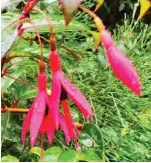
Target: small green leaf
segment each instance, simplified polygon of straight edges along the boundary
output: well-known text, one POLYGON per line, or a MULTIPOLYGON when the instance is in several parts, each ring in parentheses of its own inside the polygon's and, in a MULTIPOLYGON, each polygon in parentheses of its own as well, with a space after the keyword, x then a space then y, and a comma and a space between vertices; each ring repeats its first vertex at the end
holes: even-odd
POLYGON ((17 39, 18 35, 17 29, 13 29, 11 32, 11 30, 3 31, 2 34, 2 40, 1 45, 2 47, 1 56, 3 56, 8 52, 15 41, 17 39))
POLYGON ((57 162, 59 158, 62 153, 63 152, 61 148, 57 147, 52 147, 50 148, 45 151, 44 152, 44 161, 47 162, 57 162))
MULTIPOLYGON (((16 81, 14 79, 4 76, 3 76, 1 80, 2 93, 3 92, 4 92, 16 81)), ((24 71, 24 70, 19 69, 21 70, 17 69, 17 66, 12 66, 14 67, 9 69, 13 71, 12 73, 9 73, 9 75, 15 78, 19 78, 22 74, 24 71)))
POLYGON ((76 162, 76 158, 77 152, 73 150, 71 150, 63 152, 58 161, 59 162, 76 162))
POLYGON ((19 161, 16 157, 9 155, 5 156, 3 156, 1 160, 3 162, 19 162, 19 161))
POLYGON ((1 130, 2 142, 3 144, 3 142, 6 132, 8 125, 10 116, 10 112, 8 111, 6 111, 6 112, 2 114, 1 125, 1 130))
POLYGON ((102 155, 103 151, 103 139, 101 131, 96 125, 89 123, 85 124, 84 127, 83 131, 84 131, 90 136, 93 141, 94 145, 94 148, 95 146, 97 150, 100 155, 102 155))
POLYGON ((79 161, 83 161, 94 162, 102 162, 101 158, 93 151, 88 151, 84 152, 78 153, 78 157, 79 161))
POLYGON ((29 153, 35 154, 39 156, 40 158, 41 154, 41 148, 39 147, 34 147, 30 149, 29 153))

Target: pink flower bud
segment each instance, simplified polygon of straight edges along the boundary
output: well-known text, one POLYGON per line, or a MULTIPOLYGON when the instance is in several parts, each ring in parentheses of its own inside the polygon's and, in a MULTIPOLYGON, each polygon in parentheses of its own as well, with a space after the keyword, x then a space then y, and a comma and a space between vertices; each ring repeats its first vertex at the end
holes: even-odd
POLYGON ((125 54, 115 45, 113 40, 110 34, 105 30, 104 29, 101 33, 101 37, 102 45, 103 45, 107 55, 108 61, 116 77, 120 80, 130 89, 137 95, 140 96, 141 94, 141 84, 139 78, 139 76, 134 66, 125 54))

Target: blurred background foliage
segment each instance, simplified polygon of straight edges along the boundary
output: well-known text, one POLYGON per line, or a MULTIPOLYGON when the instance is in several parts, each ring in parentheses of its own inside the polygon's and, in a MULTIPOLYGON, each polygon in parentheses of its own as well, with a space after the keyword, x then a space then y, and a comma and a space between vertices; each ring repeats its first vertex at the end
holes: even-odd
MULTIPOLYGON (((96 13, 102 18, 104 23, 111 32, 115 41, 119 46, 130 58, 135 65, 141 77, 143 88, 143 96, 137 97, 118 81, 113 74, 107 63, 104 50, 101 45, 96 49, 93 37, 87 30, 96 30, 95 26, 90 17, 79 9, 71 23, 67 29, 64 24, 62 13, 58 8, 58 5, 55 0, 41 0, 37 7, 44 11, 49 16, 53 23, 56 34, 58 48, 62 61, 62 66, 63 70, 66 74, 80 90, 84 92, 92 107, 95 115, 95 119, 89 123, 85 122, 75 106, 71 102, 70 105, 75 121, 84 124, 84 128, 81 132, 80 141, 83 153, 77 153, 73 143, 69 146, 66 145, 62 132, 58 131, 55 136, 54 141, 51 147, 49 146, 46 138, 44 143, 45 153, 45 161, 131 161, 147 162, 151 161, 151 83, 151 21, 150 10, 147 14, 140 22, 136 21, 139 14, 139 8, 137 1, 123 0, 113 0, 115 1, 106 0, 99 10, 96 13), (82 56, 82 60, 78 61, 60 46, 62 45, 68 47, 82 56)), ((22 124, 25 115, 14 113, 6 112, 2 114, 2 162, 11 161, 13 162, 22 161, 26 162, 31 161, 40 161, 40 149, 37 147, 30 149, 29 138, 27 138, 26 147, 22 148, 20 136, 22 124)), ((2 105, 11 106, 16 99, 20 100, 17 107, 22 108, 29 108, 36 94, 35 90, 28 88, 12 79, 4 76, 2 79, 2 105)), ((36 80, 38 72, 38 64, 33 60, 26 57, 20 57, 14 59, 3 67, 13 64, 7 73, 15 78, 19 78, 31 84, 36 86, 36 80)), ((35 33, 31 29, 23 34, 22 38, 17 38, 7 55, 8 56, 20 55, 25 56, 33 56, 39 59, 39 47, 35 33)), ((2 15, 2 27, 14 20, 18 17, 21 12, 25 2, 21 0, 7 0, 8 5, 3 8, 2 15)), ((40 33, 44 38, 49 39, 50 34, 48 28, 45 26, 46 22, 40 13, 32 12, 31 18, 39 27, 40 33)), ((4 41, 4 45, 8 45, 10 38, 9 32, 14 30, 14 26, 4 31, 2 36, 4 41)), ((49 46, 47 42, 43 40, 43 50, 46 63, 48 62, 49 46)), ((93 0, 85 0, 84 4, 93 11, 95 8, 96 2, 93 0)), ((48 87, 50 90, 51 73, 47 64, 48 87)), ((38 140, 36 146, 40 146, 38 140)))

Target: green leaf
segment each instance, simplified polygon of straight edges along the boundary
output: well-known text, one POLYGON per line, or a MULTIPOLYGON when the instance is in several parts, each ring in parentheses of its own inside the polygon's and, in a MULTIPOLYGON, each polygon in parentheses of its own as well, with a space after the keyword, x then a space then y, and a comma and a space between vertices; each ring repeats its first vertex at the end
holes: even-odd
POLYGON ((26 100, 32 98, 34 98, 36 95, 37 91, 36 90, 31 88, 27 88, 27 87, 23 85, 19 85, 16 89, 16 93, 15 98, 20 98, 18 99, 26 100))
POLYGON ((1 160, 3 162, 19 162, 19 161, 16 157, 9 155, 5 156, 3 156, 1 160))
POLYGON ((93 145, 93 141, 89 135, 85 133, 81 132, 79 140, 80 142, 81 143, 87 147, 91 147, 93 145))
POLYGON ((59 158, 62 153, 63 152, 61 148, 57 147, 53 146, 55 147, 52 147, 48 149, 45 151, 44 152, 44 161, 47 162, 57 162, 59 158))
POLYGON ((76 158, 77 152, 73 150, 71 150, 63 152, 58 161, 59 162, 76 162, 76 158))
POLYGON ((6 112, 2 114, 1 125, 1 130, 2 142, 2 144, 5 137, 6 132, 8 125, 10 116, 10 112, 8 111, 6 111, 6 112))
POLYGON ((39 147, 34 147, 30 149, 29 153, 35 154, 39 156, 40 158, 41 154, 41 148, 39 147))
POLYGON ((18 37, 18 33, 17 29, 13 29, 11 30, 6 30, 2 32, 2 40, 1 44, 2 48, 0 49, 2 49, 1 54, 1 56, 4 56, 10 49, 13 44, 17 38, 18 37))
POLYGON ((101 131, 96 125, 89 123, 85 124, 84 127, 83 131, 84 131, 90 136, 93 141, 94 145, 94 148, 95 146, 97 150, 100 155, 102 155, 103 151, 103 139, 101 131))
POLYGON ((15 7, 18 3, 22 1, 23 0, 4 0, 0 2, 2 3, 1 6, 1 10, 3 10, 8 7, 13 6, 13 8, 15 4, 15 7))
POLYGON ((94 162, 102 162, 101 158, 93 151, 88 151, 84 152, 78 153, 78 157, 79 161, 83 161, 94 162))

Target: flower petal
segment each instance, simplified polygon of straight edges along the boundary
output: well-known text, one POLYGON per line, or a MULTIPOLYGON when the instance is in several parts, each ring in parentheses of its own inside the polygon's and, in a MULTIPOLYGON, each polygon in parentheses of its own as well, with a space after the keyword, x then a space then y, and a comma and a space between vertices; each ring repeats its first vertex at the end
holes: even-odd
POLYGON ((76 129, 76 125, 75 125, 71 114, 69 108, 68 104, 66 100, 63 100, 62 103, 63 108, 64 112, 64 118, 66 122, 70 135, 71 138, 74 139, 78 136, 81 136, 78 134, 80 134, 77 128, 76 129))
POLYGON ((135 68, 128 58, 127 58, 121 50, 115 46, 111 46, 110 48, 106 49, 108 60, 111 67, 116 77, 119 79, 130 89, 137 95, 140 96, 141 94, 141 84, 139 80, 139 76, 135 68))
POLYGON ((63 87, 66 91, 68 94, 69 98, 72 98, 70 99, 74 101, 77 106, 78 108, 79 106, 79 108, 83 114, 86 120, 90 117, 91 119, 93 116, 93 114, 90 106, 84 95, 72 84, 71 83, 68 78, 66 78, 63 74, 62 72, 60 75, 60 80, 63 87))
POLYGON ((45 99, 46 93, 47 92, 43 91, 39 93, 36 98, 33 105, 33 111, 31 119, 30 128, 30 134, 31 146, 33 147, 35 143, 36 139, 38 135, 38 133, 40 129, 45 113, 46 105, 46 101, 45 99))
POLYGON ((59 119, 60 125, 64 133, 66 140, 67 145, 69 145, 69 144, 71 140, 67 126, 67 125, 64 118, 60 113, 59 115, 59 119))
POLYGON ((43 135, 47 130, 47 117, 45 115, 41 124, 40 131, 43 135))
POLYGON ((114 42, 110 34, 107 30, 103 30, 101 33, 101 40, 103 45, 105 49, 109 48, 109 47, 114 45, 114 42))
POLYGON ((29 110, 24 120, 22 130, 21 136, 22 142, 23 147, 25 143, 26 135, 27 131, 30 124, 32 114, 33 110, 33 105, 29 110))
POLYGON ((61 72, 54 72, 52 75, 52 87, 51 102, 51 108, 53 117, 56 127, 56 129, 58 129, 59 123, 59 116, 58 118, 59 114, 59 104, 60 100, 61 88, 61 84, 59 79, 60 73, 61 72))
POLYGON ((50 111, 47 117, 47 132, 49 144, 51 145, 52 143, 55 131, 55 124, 53 118, 51 114, 51 113, 50 111))

